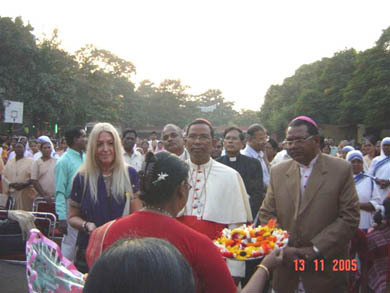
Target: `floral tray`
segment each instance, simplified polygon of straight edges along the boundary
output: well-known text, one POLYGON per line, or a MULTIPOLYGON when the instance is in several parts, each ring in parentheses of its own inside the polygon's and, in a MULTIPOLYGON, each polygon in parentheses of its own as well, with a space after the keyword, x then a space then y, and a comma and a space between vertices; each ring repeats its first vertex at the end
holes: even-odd
POLYGON ((226 258, 244 261, 258 259, 262 258, 276 248, 283 248, 287 246, 289 234, 285 231, 276 227, 276 219, 270 219, 267 225, 255 227, 251 225, 242 225, 242 226, 231 230, 226 228, 222 231, 220 237, 215 240, 214 243, 219 249, 222 255, 226 258))

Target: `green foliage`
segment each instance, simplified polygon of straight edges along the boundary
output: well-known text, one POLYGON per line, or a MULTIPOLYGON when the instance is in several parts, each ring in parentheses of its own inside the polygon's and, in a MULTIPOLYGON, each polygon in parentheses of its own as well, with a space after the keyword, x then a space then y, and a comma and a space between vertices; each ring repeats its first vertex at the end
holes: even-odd
POLYGON ((357 53, 354 49, 349 49, 335 53, 333 57, 323 59, 308 65, 301 66, 292 77, 286 78, 282 85, 272 85, 267 92, 264 103, 261 108, 260 119, 272 132, 283 133, 288 122, 295 116, 302 115, 310 116, 319 123, 332 124, 352 124, 363 123, 372 128, 382 128, 388 125, 389 119, 386 113, 390 103, 390 27, 384 31, 374 47, 362 52, 357 53))

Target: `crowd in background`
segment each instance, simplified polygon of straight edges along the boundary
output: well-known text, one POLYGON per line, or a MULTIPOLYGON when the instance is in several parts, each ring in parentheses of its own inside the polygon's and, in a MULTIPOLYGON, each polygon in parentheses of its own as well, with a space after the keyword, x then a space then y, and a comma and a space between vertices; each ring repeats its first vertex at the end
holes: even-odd
MULTIPOLYGON (((185 140, 206 140, 201 134, 192 138, 183 130, 172 124, 165 125, 159 138, 156 132, 151 132, 148 139, 139 138, 135 129, 126 129, 119 135, 113 126, 107 123, 100 123, 91 131, 88 142, 84 128, 77 127, 67 132, 64 137, 56 140, 46 136, 28 138, 24 137, 0 137, 1 149, 0 171, 2 178, 1 192, 7 195, 12 195, 15 201, 15 209, 31 211, 36 198, 41 197, 54 206, 59 220, 59 228, 64 234, 62 249, 66 257, 77 264, 81 271, 88 272, 88 267, 85 257, 90 235, 97 228, 119 217, 123 217, 141 208, 146 201, 139 200, 138 196, 145 187, 145 175, 140 175, 147 164, 146 157, 152 153, 155 155, 161 152, 173 153, 183 160, 189 160, 191 151, 186 148, 185 140)), ((367 134, 360 145, 353 141, 343 140, 336 145, 334 139, 321 137, 319 145, 321 153, 351 162, 354 181, 360 203, 360 217, 359 230, 350 242, 350 256, 359 260, 359 272, 350 273, 349 288, 351 292, 358 292, 360 286, 379 286, 390 270, 380 265, 390 257, 383 250, 390 247, 389 216, 390 211, 389 198, 390 172, 381 172, 380 167, 384 166, 389 170, 390 138, 379 139, 367 134)), ((210 152, 211 158, 236 170, 241 176, 249 197, 249 203, 253 218, 256 217, 269 185, 271 167, 291 158, 289 148, 293 143, 287 139, 281 142, 276 142, 261 124, 253 124, 248 130, 246 134, 236 127, 227 128, 221 138, 213 137, 212 130, 210 139, 216 139, 210 152)), ((245 275, 239 275, 244 285, 255 271, 247 266, 245 275)), ((179 210, 171 214, 178 214, 179 210)))

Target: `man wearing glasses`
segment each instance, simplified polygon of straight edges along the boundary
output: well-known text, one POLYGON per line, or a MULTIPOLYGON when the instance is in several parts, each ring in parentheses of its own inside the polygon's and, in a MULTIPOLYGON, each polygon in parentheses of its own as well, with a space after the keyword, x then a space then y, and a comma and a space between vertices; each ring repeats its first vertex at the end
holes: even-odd
POLYGON ((245 149, 242 150, 241 153, 246 156, 257 159, 259 160, 262 166, 263 178, 263 184, 265 191, 269 184, 270 177, 269 172, 269 163, 266 156, 265 152, 265 148, 269 138, 267 134, 266 130, 262 125, 258 124, 254 124, 249 127, 247 131, 248 139, 245 149))
MULTIPOLYGON (((179 216, 180 221, 195 230, 207 236, 212 240, 216 239, 221 231, 226 227, 233 228, 252 221, 252 217, 247 194, 243 181, 239 173, 233 169, 216 161, 211 158, 211 153, 217 142, 214 136, 214 131, 210 122, 202 118, 198 118, 190 123, 187 127, 185 139, 185 144, 190 156, 188 163, 190 168, 189 173, 189 182, 192 188, 189 192, 187 202, 185 208, 179 216)), ((245 262, 227 261, 232 276, 239 278, 245 276, 245 262)))
POLYGON ((285 265, 274 270, 273 284, 274 292, 296 292, 298 288, 304 292, 346 292, 346 271, 338 265, 350 261, 347 257, 347 250, 349 242, 357 230, 359 223, 359 202, 356 192, 352 175, 351 165, 346 161, 320 153, 320 138, 317 125, 310 117, 300 116, 290 122, 285 142, 288 153, 292 159, 280 163, 272 167, 269 186, 266 196, 260 209, 260 221, 263 225, 271 218, 276 218, 281 228, 287 230, 290 235, 288 246, 284 250, 284 259, 285 265))

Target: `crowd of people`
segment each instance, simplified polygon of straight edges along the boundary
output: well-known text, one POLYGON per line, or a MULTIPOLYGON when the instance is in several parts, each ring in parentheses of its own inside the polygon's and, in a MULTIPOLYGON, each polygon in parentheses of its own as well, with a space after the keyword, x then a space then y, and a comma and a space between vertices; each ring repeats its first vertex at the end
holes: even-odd
POLYGON ((258 292, 268 286, 274 292, 371 292, 386 292, 390 286, 390 252, 390 138, 377 139, 373 136, 365 136, 362 145, 344 139, 336 146, 333 138, 323 138, 315 121, 305 116, 299 116, 289 123, 284 140, 278 143, 262 125, 256 123, 250 126, 245 133, 238 127, 228 127, 221 138, 216 137, 212 124, 207 120, 200 118, 191 122, 183 129, 171 123, 163 127, 160 139, 154 131, 148 139, 140 139, 135 129, 126 129, 120 134, 110 123, 96 123, 88 137, 83 127, 75 127, 67 131, 64 138, 55 142, 46 136, 30 139, 13 137, 4 141, 1 150, 0 171, 2 178, 2 193, 13 198, 16 209, 31 211, 35 198, 42 197, 54 208, 58 218, 58 228, 64 235, 61 246, 62 253, 83 273, 90 272, 85 288, 85 292, 104 292, 110 285, 110 292, 120 292, 121 286, 131 286, 137 293, 141 285, 152 286, 142 274, 154 274, 153 278, 167 288, 175 284, 177 290, 168 289, 163 292, 235 292, 239 283, 243 292, 258 292), (246 223, 266 224, 269 219, 276 219, 279 226, 290 234, 289 245, 282 251, 276 251, 261 261, 241 262, 223 258, 212 242, 224 228, 235 228, 246 223), (117 284, 108 278, 118 279, 125 272, 134 277, 117 284), (163 271, 165 265, 178 272, 173 275, 163 271), (346 268, 345 263, 356 263, 356 269, 346 268), (105 274, 111 262, 116 264, 105 274), (136 285, 128 280, 141 280, 136 285), (154 264, 162 269, 156 272, 154 264), (324 265, 318 269, 318 261, 324 265), (133 261, 140 265, 134 267, 133 261))

